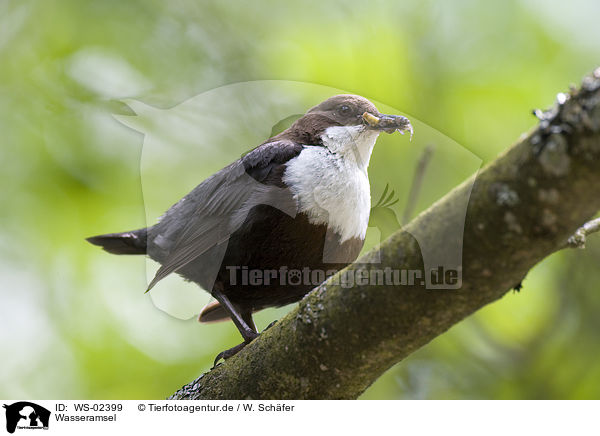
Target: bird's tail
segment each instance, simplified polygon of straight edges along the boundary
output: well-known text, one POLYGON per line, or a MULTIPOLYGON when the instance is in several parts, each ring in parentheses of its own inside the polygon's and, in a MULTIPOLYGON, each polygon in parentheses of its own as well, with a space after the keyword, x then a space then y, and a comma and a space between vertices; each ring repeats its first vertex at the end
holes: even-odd
POLYGON ((147 250, 147 228, 125 232, 100 235, 87 238, 86 240, 92 244, 100 246, 106 251, 113 254, 146 254, 147 250))

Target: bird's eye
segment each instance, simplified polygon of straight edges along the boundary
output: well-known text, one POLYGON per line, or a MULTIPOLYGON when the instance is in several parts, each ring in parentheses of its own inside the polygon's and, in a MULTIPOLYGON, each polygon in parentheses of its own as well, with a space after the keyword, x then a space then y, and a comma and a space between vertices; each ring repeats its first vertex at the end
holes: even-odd
POLYGON ((344 115, 348 115, 351 111, 351 108, 347 105, 341 105, 339 109, 340 114, 344 115))

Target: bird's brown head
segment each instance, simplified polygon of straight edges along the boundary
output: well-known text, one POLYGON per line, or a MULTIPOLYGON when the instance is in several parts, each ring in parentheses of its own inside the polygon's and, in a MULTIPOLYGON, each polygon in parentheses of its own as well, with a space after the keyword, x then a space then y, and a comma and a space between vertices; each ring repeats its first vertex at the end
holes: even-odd
POLYGON ((342 94, 331 97, 310 109, 286 131, 281 135, 310 144, 319 142, 322 134, 327 128, 335 126, 356 126, 373 131, 384 131, 388 133, 392 133, 397 130, 401 132, 410 131, 412 136, 412 127, 408 119, 402 116, 381 114, 372 102, 361 96, 349 94, 342 94))

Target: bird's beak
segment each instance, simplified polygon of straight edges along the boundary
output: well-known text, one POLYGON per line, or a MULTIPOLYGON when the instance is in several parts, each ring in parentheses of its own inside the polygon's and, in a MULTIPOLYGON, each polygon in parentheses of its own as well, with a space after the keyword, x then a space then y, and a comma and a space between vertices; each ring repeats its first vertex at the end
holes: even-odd
POLYGON ((374 115, 366 111, 362 116, 363 121, 371 128, 384 131, 390 134, 398 130, 403 135, 405 131, 409 131, 412 140, 413 128, 408 118, 402 116, 381 114, 374 115))

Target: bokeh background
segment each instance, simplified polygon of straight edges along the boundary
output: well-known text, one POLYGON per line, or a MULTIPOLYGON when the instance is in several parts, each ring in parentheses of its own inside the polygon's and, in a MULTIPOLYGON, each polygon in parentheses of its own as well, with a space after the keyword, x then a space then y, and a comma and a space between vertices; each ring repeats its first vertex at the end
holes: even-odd
MULTIPOLYGON (((173 108, 186 100, 226 85, 259 80, 291 81, 316 85, 292 107, 307 109, 326 88, 359 94, 406 114, 423 126, 410 146, 406 138, 387 136, 378 143, 370 167, 374 204, 388 183, 399 200, 391 209, 401 218, 416 163, 427 144, 436 148, 414 212, 421 210, 477 168, 479 160, 487 163, 535 124, 531 109, 551 106, 555 96, 600 64, 600 3, 589 1, 510 0, 503 2, 451 1, 235 2, 159 1, 5 0, 0 3, 0 204, 0 398, 130 399, 163 398, 204 371, 218 352, 239 342, 239 336, 232 323, 205 325, 160 310, 150 294, 144 295, 149 267, 142 257, 113 257, 84 242, 86 235, 143 227, 194 185, 253 146, 273 128, 273 121, 243 125, 246 142, 231 150, 216 142, 210 159, 193 156, 168 180, 152 183, 154 171, 165 170, 153 160, 144 161, 145 135, 123 123, 123 117, 134 115, 133 107, 173 108)), ((560 251, 531 270, 520 293, 511 293, 461 323, 386 373, 363 395, 364 399, 467 399, 600 398, 600 306, 599 281, 600 237, 591 237, 586 250, 560 251)), ((159 138, 165 156, 194 144, 193 130, 177 128, 159 138)), ((385 212, 374 213, 369 243, 391 232, 385 212)), ((262 311, 257 322, 261 328, 290 308, 262 311)), ((174 278, 172 285, 200 292, 174 278)))

